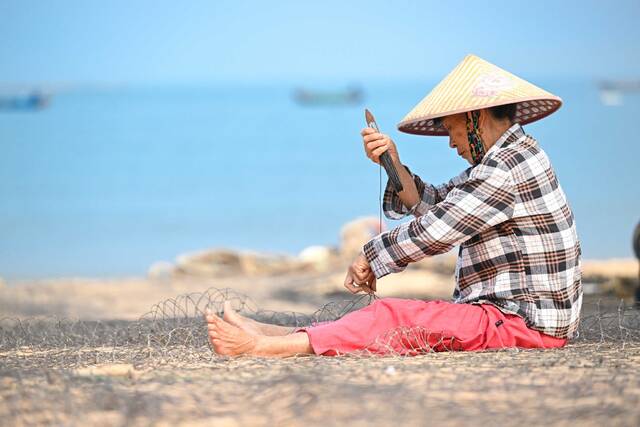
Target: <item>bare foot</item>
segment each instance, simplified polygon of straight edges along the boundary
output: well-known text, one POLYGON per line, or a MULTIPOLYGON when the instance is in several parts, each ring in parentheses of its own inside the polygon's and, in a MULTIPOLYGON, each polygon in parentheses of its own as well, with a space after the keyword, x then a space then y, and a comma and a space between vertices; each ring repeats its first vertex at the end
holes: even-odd
POLYGON ((222 355, 235 356, 244 354, 256 356, 279 357, 286 357, 305 354, 314 354, 307 332, 302 332, 279 336, 267 336, 260 334, 253 334, 241 328, 229 323, 207 309, 206 317, 209 340, 215 352, 222 355))
POLYGON ((225 300, 224 303, 224 311, 223 318, 226 322, 239 328, 250 334, 255 335, 259 335, 263 333, 257 322, 254 321, 239 314, 233 309, 229 300, 225 300))
POLYGON ((257 335, 280 336, 290 334, 295 328, 286 327, 259 322, 241 315, 232 308, 230 301, 226 300, 224 303, 224 312, 223 319, 227 322, 246 331, 251 334, 257 335))
POLYGON ((226 322, 215 314, 207 310, 205 316, 207 323, 209 340, 215 352, 222 355, 227 355, 231 356, 244 354, 253 355, 257 355, 256 348, 261 336, 250 333, 245 330, 226 322))

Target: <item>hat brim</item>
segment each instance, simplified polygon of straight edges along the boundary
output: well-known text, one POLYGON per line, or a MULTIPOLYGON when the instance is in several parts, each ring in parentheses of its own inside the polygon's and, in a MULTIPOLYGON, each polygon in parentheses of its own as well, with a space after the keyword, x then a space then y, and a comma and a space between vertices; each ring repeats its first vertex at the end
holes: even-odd
MULTIPOLYGON (((561 98, 553 95, 542 98, 538 95, 533 97, 521 99, 515 102, 513 101, 491 103, 482 106, 482 109, 503 105, 512 104, 517 104, 514 122, 523 125, 537 121, 553 113, 559 109, 563 102, 561 98)), ((466 108, 467 109, 454 110, 436 114, 429 115, 406 121, 400 122, 397 126, 398 130, 405 133, 418 135, 447 136, 448 133, 441 123, 437 124, 435 119, 441 118, 452 115, 472 111, 472 109, 466 108)))

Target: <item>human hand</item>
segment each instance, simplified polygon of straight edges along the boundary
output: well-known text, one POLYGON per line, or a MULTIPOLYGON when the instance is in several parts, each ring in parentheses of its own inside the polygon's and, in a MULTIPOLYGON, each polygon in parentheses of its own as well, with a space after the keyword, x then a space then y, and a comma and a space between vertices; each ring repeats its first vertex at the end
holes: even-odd
POLYGON ((376 291, 376 278, 366 258, 363 254, 360 254, 349 267, 345 278, 344 285, 351 293, 355 294, 362 291, 370 294, 376 291))
POLYGON ((368 158, 370 158, 374 163, 379 164, 380 162, 379 158, 384 152, 388 152, 395 166, 399 166, 401 165, 398 152, 395 144, 388 135, 383 134, 368 126, 361 131, 365 152, 368 158))

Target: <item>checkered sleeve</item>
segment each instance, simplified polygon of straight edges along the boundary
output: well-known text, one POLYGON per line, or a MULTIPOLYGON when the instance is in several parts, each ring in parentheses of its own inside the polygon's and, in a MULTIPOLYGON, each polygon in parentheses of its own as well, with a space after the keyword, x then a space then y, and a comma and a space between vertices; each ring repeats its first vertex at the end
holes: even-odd
POLYGON ((383 212, 387 218, 396 220, 404 218, 410 215, 417 217, 421 216, 433 206, 443 200, 451 189, 460 184, 468 179, 471 168, 464 171, 459 175, 446 183, 438 186, 435 186, 425 182, 417 175, 411 172, 408 166, 403 165, 412 178, 416 186, 420 199, 415 205, 410 208, 406 207, 395 190, 390 180, 388 180, 385 189, 383 199, 383 212))
POLYGON ((468 178, 462 183, 453 187, 442 201, 432 206, 422 215, 387 232, 381 233, 364 245, 363 252, 377 278, 404 270, 409 263, 417 261, 425 257, 447 252, 454 246, 489 228, 507 220, 512 217, 515 205, 515 192, 508 167, 495 159, 490 159, 471 169, 468 178))

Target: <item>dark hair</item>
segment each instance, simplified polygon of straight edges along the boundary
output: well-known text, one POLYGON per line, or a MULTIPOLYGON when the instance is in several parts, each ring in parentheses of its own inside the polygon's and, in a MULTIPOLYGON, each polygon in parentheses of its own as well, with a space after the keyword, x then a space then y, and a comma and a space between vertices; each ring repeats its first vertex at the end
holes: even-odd
MULTIPOLYGON (((516 115, 517 109, 517 103, 512 103, 488 108, 488 110, 493 117, 498 120, 508 119, 513 125, 516 115)), ((433 122, 436 127, 442 126, 442 117, 438 118, 434 118, 433 122)))
POLYGON ((507 119, 512 123, 514 122, 516 114, 517 108, 517 104, 513 103, 514 104, 508 104, 492 107, 488 109, 491 114, 494 118, 498 120, 507 119))

